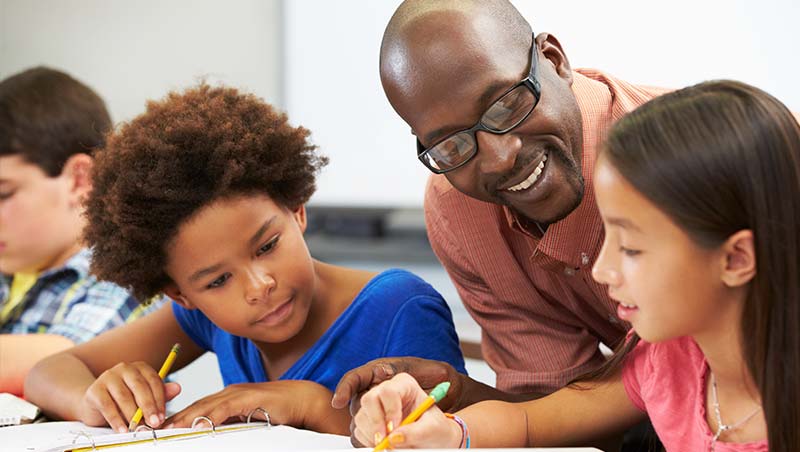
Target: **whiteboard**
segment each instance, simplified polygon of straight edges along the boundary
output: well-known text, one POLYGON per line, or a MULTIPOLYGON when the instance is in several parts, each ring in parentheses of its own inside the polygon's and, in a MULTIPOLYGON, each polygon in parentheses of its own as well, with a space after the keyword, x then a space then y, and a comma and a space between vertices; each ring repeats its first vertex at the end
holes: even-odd
MULTIPOLYGON (((384 97, 378 75, 378 52, 384 28, 400 0, 292 0, 284 3, 284 102, 292 120, 311 129, 313 140, 332 161, 324 171, 311 204, 421 207, 428 172, 415 157, 414 140, 407 125, 397 116, 384 97), (370 169, 368 162, 377 162, 381 169, 370 169)), ((604 1, 512 1, 532 25, 535 32, 550 32, 559 39, 573 67, 595 67, 630 82, 667 87, 679 87, 713 78, 732 78, 751 83, 775 95, 795 111, 800 111, 800 92, 793 80, 800 71, 800 26, 800 2, 789 0, 752 1, 740 0, 675 0, 667 3, 626 0, 604 1)))

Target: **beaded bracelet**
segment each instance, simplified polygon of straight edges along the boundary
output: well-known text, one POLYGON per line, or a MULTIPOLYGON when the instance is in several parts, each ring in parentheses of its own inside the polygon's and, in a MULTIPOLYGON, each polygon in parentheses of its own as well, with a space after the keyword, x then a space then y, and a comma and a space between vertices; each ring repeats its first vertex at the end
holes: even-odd
POLYGON ((461 441, 458 449, 464 448, 465 449, 470 449, 470 436, 468 428, 464 420, 459 417, 459 416, 448 413, 443 413, 447 418, 451 419, 457 423, 461 427, 462 435, 461 441))

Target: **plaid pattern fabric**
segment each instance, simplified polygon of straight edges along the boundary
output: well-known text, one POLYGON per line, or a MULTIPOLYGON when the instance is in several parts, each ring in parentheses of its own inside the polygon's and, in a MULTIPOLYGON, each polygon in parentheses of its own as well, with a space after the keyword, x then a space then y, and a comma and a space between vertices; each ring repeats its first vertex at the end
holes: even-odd
MULTIPOLYGON (((96 277, 89 274, 89 265, 92 252, 88 249, 83 249, 67 261, 63 267, 49 270, 41 274, 34 285, 26 294, 22 302, 15 307, 6 323, 0 326, 0 333, 23 334, 40 333, 57 334, 68 338, 76 343, 82 343, 107 330, 135 319, 155 310, 164 302, 160 298, 147 306, 142 305, 124 289, 110 282, 98 281, 96 277)), ((12 276, 0 275, 0 308, 9 301, 9 293, 12 276)))

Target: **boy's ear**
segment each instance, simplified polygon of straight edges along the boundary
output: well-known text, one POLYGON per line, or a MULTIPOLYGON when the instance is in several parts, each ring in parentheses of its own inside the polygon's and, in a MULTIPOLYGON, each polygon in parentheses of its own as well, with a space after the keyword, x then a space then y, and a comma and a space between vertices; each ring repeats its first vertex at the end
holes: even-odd
POLYGON ((730 236, 722 246, 724 257, 724 266, 721 277, 724 284, 729 287, 740 287, 750 282, 756 274, 757 267, 753 232, 750 230, 741 230, 730 236))
POLYGON ((191 310, 196 308, 192 302, 184 295, 182 293, 178 287, 173 281, 165 287, 163 291, 167 296, 173 300, 183 308, 191 310))
POLYGON ((94 162, 93 158, 87 154, 79 153, 71 156, 66 162, 61 173, 61 177, 64 177, 68 185, 71 205, 76 206, 81 205, 84 200, 88 195, 92 187, 92 182, 91 175, 94 162))
POLYGON ((292 211, 292 214, 295 220, 298 224, 300 228, 301 232, 305 232, 307 225, 306 210, 304 205, 302 205, 292 211))

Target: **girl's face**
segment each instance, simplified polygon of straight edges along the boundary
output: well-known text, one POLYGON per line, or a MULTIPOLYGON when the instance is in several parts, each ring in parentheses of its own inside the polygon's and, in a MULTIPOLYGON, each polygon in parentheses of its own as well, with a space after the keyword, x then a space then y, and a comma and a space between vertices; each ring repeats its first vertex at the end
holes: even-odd
POLYGON ((593 268, 593 276, 600 283, 607 284, 610 297, 619 303, 617 311, 620 318, 630 322, 640 337, 649 342, 656 342, 687 335, 694 336, 718 325, 735 305, 730 300, 730 293, 721 279, 726 257, 722 249, 705 249, 695 244, 686 233, 675 225, 670 218, 637 191, 601 156, 596 165, 594 176, 594 188, 599 209, 605 228, 605 238, 601 252, 593 268))
POLYGON ((292 211, 277 204, 267 197, 257 195, 220 199, 204 207, 180 227, 175 238, 167 250, 168 259, 166 271, 174 283, 164 291, 184 307, 200 309, 211 321, 227 332, 259 342, 280 343, 292 338, 302 330, 311 309, 315 286, 314 265, 303 237, 306 222, 304 206, 292 211))

